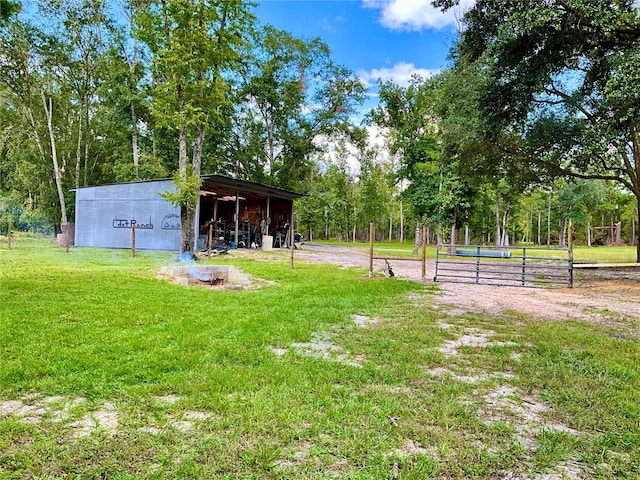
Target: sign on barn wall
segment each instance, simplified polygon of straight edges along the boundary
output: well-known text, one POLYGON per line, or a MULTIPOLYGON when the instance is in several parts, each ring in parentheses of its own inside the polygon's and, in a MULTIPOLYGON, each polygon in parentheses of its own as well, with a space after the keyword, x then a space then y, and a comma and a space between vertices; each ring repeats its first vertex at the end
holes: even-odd
POLYGON ((146 221, 140 221, 133 218, 129 219, 121 218, 117 218, 113 220, 113 228, 125 228, 130 229, 135 225, 136 230, 145 229, 153 229, 154 227, 151 221, 151 215, 144 217, 146 221))

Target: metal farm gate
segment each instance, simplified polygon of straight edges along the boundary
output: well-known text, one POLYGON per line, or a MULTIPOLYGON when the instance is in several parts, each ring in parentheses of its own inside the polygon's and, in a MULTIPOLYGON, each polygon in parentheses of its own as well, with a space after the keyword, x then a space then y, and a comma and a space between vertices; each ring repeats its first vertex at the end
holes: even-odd
POLYGON ((435 282, 449 282, 483 284, 487 285, 550 288, 573 287, 573 255, 570 249, 554 249, 538 247, 503 247, 452 245, 439 245, 436 251, 435 282))

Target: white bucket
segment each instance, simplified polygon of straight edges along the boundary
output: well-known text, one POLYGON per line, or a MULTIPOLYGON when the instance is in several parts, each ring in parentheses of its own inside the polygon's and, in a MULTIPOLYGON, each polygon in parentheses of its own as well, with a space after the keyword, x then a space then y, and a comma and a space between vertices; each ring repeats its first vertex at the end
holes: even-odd
POLYGON ((271 251, 273 247, 273 236, 266 235, 262 235, 262 250, 265 251, 271 251))

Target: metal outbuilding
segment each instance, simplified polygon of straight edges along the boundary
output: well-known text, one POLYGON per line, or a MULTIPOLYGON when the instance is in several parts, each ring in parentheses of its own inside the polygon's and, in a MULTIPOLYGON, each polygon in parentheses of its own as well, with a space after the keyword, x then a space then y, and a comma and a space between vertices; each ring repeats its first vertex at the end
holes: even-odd
MULTIPOLYGON (((131 228, 135 224, 136 248, 152 250, 180 250, 181 233, 180 210, 162 197, 160 193, 175 190, 175 186, 170 179, 144 181, 76 188, 75 217, 75 246, 111 248, 130 248, 132 243, 131 228)), ((258 183, 217 175, 203 175, 199 202, 196 209, 195 241, 194 249, 206 249, 210 227, 215 241, 238 247, 259 245, 264 234, 273 238, 274 246, 282 246, 293 212, 293 199, 303 196, 298 193, 258 183)))

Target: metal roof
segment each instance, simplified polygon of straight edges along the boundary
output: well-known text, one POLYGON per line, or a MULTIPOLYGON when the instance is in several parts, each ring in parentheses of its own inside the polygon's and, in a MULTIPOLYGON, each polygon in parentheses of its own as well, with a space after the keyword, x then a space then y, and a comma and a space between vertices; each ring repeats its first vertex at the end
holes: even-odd
POLYGON ((201 175, 203 182, 201 188, 201 192, 207 192, 214 193, 219 197, 230 195, 231 196, 235 195, 237 189, 245 197, 268 197, 292 200, 304 196, 303 194, 283 189, 254 182, 232 178, 220 175, 201 175))
MULTIPOLYGON (((268 197, 292 200, 306 195, 299 193, 255 182, 214 174, 201 175, 203 182, 201 186, 201 192, 207 192, 215 195, 219 197, 235 195, 237 189, 241 192, 242 196, 252 198, 259 198, 268 197)), ((116 183, 96 185, 90 187, 97 187, 132 184, 172 180, 169 178, 116 183)), ((79 187, 69 190, 72 191, 88 187, 79 187)))

